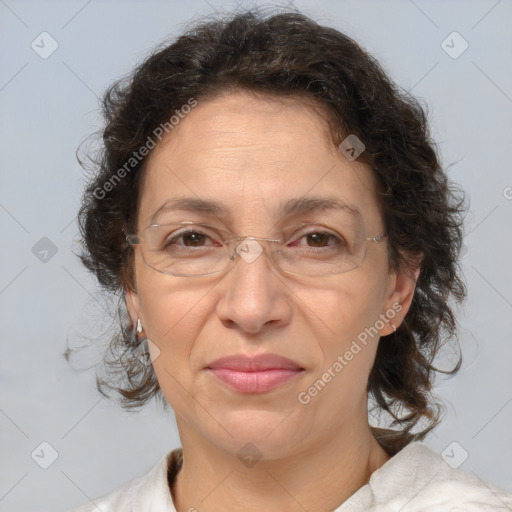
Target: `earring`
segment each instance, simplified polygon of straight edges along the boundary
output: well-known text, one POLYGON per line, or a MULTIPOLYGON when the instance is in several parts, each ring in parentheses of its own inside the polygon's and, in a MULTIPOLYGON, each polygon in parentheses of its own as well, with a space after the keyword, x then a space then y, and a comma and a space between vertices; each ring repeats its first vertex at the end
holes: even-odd
POLYGON ((151 363, 151 359, 148 345, 149 339, 145 335, 139 336, 139 334, 143 332, 143 328, 142 323, 140 318, 138 318, 136 324, 136 330, 135 337, 137 345, 135 349, 134 353, 139 361, 143 365, 144 369, 144 376, 148 370, 151 363))
POLYGON ((397 330, 394 324, 391 324, 394 329, 395 334, 396 333, 396 329, 397 330))

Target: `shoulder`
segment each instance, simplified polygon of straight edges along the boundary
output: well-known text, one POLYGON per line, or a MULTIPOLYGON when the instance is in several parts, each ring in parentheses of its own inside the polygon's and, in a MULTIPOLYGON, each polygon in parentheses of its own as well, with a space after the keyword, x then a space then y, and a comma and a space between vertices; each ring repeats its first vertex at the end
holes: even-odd
POLYGON ((123 510, 130 510, 130 503, 136 494, 143 478, 143 477, 133 480, 114 490, 108 494, 101 497, 92 499, 89 502, 69 512, 93 512, 100 510, 103 512, 115 512, 123 510))
POLYGON ((406 512, 491 512, 512 510, 512 494, 509 492, 481 479, 475 474, 451 466, 445 459, 422 442, 417 441, 409 444, 392 457, 387 462, 371 475, 370 481, 343 504, 338 512, 357 512, 362 511, 389 512, 399 510, 406 512))
POLYGON ((103 512, 122 512, 126 511, 137 512, 143 512, 153 507, 162 512, 175 512, 169 487, 167 475, 176 473, 182 454, 179 448, 164 455, 150 471, 143 475, 119 487, 108 494, 101 497, 92 499, 87 503, 69 512, 95 512, 99 509, 103 512))

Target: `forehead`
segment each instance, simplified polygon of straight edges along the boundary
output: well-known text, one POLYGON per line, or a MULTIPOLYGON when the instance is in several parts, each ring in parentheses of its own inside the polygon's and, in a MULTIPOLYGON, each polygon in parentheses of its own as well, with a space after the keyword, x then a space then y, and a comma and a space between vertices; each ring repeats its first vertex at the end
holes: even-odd
POLYGON ((274 222, 283 212, 283 206, 308 197, 337 199, 359 210, 367 226, 381 226, 373 171, 366 165, 356 161, 349 162, 332 142, 324 119, 300 100, 287 98, 258 97, 245 93, 233 93, 204 101, 198 100, 198 105, 177 124, 167 138, 162 140, 149 156, 145 167, 139 211, 139 227, 147 226, 155 212, 164 205, 176 203, 176 199, 192 198, 220 204, 227 213, 234 212, 228 220, 239 222, 246 220, 252 226, 269 221, 274 222))

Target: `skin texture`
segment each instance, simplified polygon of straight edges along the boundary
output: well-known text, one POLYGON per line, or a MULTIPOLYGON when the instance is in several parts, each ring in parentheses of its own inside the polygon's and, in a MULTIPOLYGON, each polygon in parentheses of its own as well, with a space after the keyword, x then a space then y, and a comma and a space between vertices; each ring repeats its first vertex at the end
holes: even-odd
MULTIPOLYGON (((366 386, 380 336, 374 336, 307 406, 298 402, 297 395, 311 386, 345 352, 364 329, 374 325, 379 316, 400 303, 401 311, 380 330, 381 337, 391 333, 404 319, 413 297, 415 281, 407 275, 389 273, 386 243, 368 244, 364 265, 344 274, 318 278, 297 277, 279 273, 264 256, 249 264, 240 259, 227 273, 211 277, 191 278, 164 275, 145 265, 139 248, 135 248, 136 291, 127 291, 127 307, 134 322, 141 317, 146 335, 161 351, 153 364, 162 391, 175 412, 185 460, 172 492, 178 512, 194 508, 199 511, 256 510, 321 512, 333 510, 368 481, 371 474, 389 459, 369 430, 366 386), (248 395, 229 389, 204 368, 217 358, 240 353, 252 355, 270 352, 290 358, 306 369, 301 375, 268 393, 248 395), (254 444, 262 457, 253 467, 246 467, 236 455, 246 443, 254 444)), ((293 198, 334 196, 358 207, 363 216, 368 236, 378 236, 384 228, 378 205, 372 169, 360 162, 347 160, 329 140, 325 120, 298 100, 251 95, 240 92, 201 101, 150 155, 143 180, 138 219, 139 234, 150 222, 151 215, 165 200, 186 196, 221 201, 232 216, 223 218, 224 227, 237 234, 272 238, 274 225, 282 220, 277 213, 279 204, 293 198)), ((218 216, 196 212, 173 212, 165 220, 206 220, 221 223, 218 216)), ((319 211, 293 220, 310 222, 323 214, 319 211)))

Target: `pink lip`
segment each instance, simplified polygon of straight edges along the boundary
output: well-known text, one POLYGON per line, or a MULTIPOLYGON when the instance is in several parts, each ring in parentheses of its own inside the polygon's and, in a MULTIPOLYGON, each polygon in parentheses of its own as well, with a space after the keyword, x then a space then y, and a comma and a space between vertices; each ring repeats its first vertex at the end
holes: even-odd
POLYGON ((224 383, 237 390, 244 393, 262 393, 273 389, 301 373, 304 369, 291 360, 274 354, 265 354, 254 357, 241 356, 232 356, 219 359, 210 364, 207 368, 218 378, 224 383))

